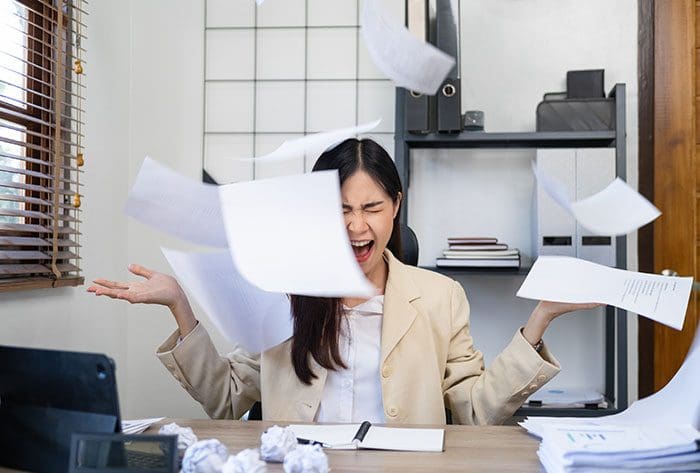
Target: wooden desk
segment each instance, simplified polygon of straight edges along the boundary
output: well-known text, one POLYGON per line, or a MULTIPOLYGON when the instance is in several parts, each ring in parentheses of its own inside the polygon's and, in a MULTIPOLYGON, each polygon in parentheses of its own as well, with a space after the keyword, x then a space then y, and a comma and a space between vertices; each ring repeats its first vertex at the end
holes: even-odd
MULTIPOLYGON (((539 442, 518 426, 496 426, 480 427, 450 425, 429 427, 445 428, 445 452, 439 453, 393 452, 365 450, 351 451, 340 451, 326 450, 332 473, 353 472, 421 472, 432 471, 437 473, 456 472, 472 472, 476 473, 539 472, 541 468, 536 453, 539 442)), ((234 454, 246 448, 259 448, 261 432, 275 423, 255 421, 197 420, 175 419, 161 422, 150 428, 146 433, 156 434, 160 426, 173 421, 182 426, 191 426, 199 439, 217 438, 229 448, 230 453, 234 454)), ((268 472, 283 472, 281 464, 268 463, 268 472)), ((0 473, 15 471, 0 467, 0 473)))
MULTIPOLYGON (((425 472, 430 470, 441 473, 450 472, 477 472, 481 473, 496 472, 540 472, 540 465, 536 453, 539 442, 517 426, 495 426, 481 427, 450 425, 432 427, 445 428, 445 451, 441 453, 391 452, 366 450, 350 451, 326 450, 329 458, 329 464, 333 473, 350 472, 425 472)), ((199 439, 217 438, 229 448, 230 453, 234 454, 246 448, 260 448, 260 434, 274 422, 247 421, 197 420, 174 419, 180 426, 191 426, 199 439)), ((281 464, 268 463, 268 472, 283 472, 281 464)), ((159 426, 171 421, 165 421, 150 429, 148 433, 157 433, 159 426)))

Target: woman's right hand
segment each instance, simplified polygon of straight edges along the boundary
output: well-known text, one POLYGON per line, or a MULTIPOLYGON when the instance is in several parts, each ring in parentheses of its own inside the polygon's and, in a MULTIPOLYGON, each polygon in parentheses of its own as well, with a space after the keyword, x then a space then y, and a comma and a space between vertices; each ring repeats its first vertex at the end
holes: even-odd
POLYGON ((195 327, 197 323, 186 296, 176 279, 166 274, 157 272, 136 264, 131 264, 128 268, 130 272, 146 279, 126 282, 121 282, 102 279, 96 279, 87 291, 99 296, 105 296, 115 299, 125 300, 133 304, 138 303, 163 305, 168 307, 173 314, 180 329, 181 338, 185 336, 195 327))

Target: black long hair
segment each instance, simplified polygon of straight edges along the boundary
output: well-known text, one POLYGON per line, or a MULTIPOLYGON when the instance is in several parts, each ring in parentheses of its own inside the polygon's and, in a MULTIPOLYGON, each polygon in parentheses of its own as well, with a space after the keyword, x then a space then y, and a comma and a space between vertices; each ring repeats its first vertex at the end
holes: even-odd
MULTIPOLYGON (((341 299, 291 295, 291 304, 294 323, 294 332, 291 349, 292 362, 297 376, 302 382, 308 385, 316 375, 310 367, 309 354, 321 366, 328 369, 346 368, 339 351, 339 338, 343 314, 341 299)), ((333 170, 337 168, 341 185, 356 172, 365 171, 389 195, 392 201, 400 203, 402 187, 399 175, 394 163, 388 154, 381 146, 371 139, 358 140, 353 138, 344 141, 321 155, 311 171, 333 170)), ((402 252, 399 209, 394 219, 392 232, 387 248, 398 258, 402 258, 402 252)))

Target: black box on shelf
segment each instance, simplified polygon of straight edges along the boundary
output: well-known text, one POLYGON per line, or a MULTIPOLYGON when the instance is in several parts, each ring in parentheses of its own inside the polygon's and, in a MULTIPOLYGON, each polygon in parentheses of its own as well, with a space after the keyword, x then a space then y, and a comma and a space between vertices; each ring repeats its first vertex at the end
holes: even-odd
POLYGON ((536 110, 536 131, 605 131, 614 130, 616 121, 614 98, 603 98, 599 99, 546 99, 539 103, 536 110))
POLYGON ((597 99, 605 97, 604 84, 604 69, 598 69, 594 70, 589 70, 567 71, 567 98, 572 99, 577 99, 586 98, 597 99))

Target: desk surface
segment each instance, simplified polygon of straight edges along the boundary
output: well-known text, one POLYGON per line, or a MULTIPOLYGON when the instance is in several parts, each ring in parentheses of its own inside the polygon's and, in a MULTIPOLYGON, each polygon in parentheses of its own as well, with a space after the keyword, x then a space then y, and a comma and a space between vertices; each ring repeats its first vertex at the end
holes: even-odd
MULTIPOLYGON (((440 453, 396 452, 363 450, 355 451, 339 451, 327 450, 332 473, 353 472, 422 472, 433 470, 440 473, 451 472, 477 472, 481 473, 496 472, 502 473, 513 472, 537 472, 541 471, 539 462, 536 455, 538 441, 526 433, 522 428, 515 426, 492 426, 482 427, 450 425, 446 426, 419 426, 445 428, 445 451, 440 453)), ((259 448, 260 436, 265 429, 275 423, 254 421, 198 420, 174 419, 159 423, 149 429, 146 433, 156 433, 161 425, 174 421, 180 425, 192 427, 199 439, 217 438, 227 446, 232 454, 247 448, 259 448)), ((268 463, 268 472, 283 472, 281 464, 268 463)), ((0 467, 0 473, 14 471, 0 467)))
MULTIPOLYGON (((362 450, 350 451, 326 450, 329 457, 329 464, 333 473, 348 472, 379 472, 383 471, 424 472, 429 468, 440 473, 456 471, 485 473, 490 472, 540 472, 540 466, 536 453, 539 442, 518 426, 494 426, 482 427, 450 425, 446 426, 419 426, 445 428, 445 452, 439 453, 395 452, 362 450)), ((191 426, 199 439, 217 438, 228 447, 232 454, 247 448, 260 448, 260 434, 274 422, 247 421, 173 420, 182 426, 191 426)), ((268 471, 272 472, 283 471, 281 465, 268 463, 268 471)), ((159 430, 157 426, 147 432, 155 433, 159 430)))

